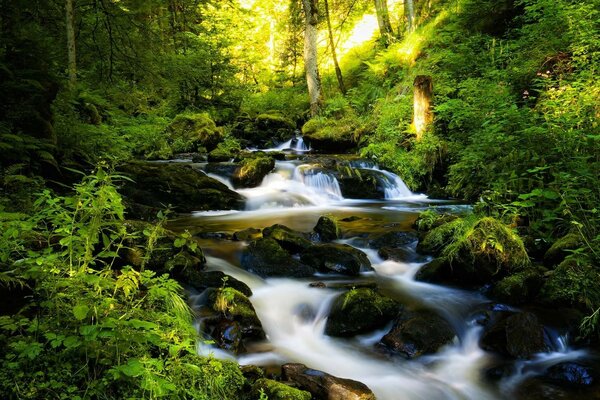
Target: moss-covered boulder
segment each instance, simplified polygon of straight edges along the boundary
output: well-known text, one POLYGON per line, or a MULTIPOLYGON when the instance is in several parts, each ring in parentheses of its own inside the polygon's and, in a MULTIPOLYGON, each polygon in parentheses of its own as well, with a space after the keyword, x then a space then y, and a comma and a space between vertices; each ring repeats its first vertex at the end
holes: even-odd
POLYGON ((294 258, 275 240, 271 238, 261 238, 250 243, 248 247, 244 249, 241 259, 241 267, 262 277, 310 277, 317 271, 313 268, 300 262, 294 258))
POLYGON ((168 140, 175 153, 198 151, 199 147, 203 147, 207 150, 210 151, 216 148, 219 142, 223 141, 223 133, 222 128, 217 127, 215 123, 207 113, 184 113, 176 116, 166 129, 168 136, 168 140))
POLYGON ((544 255, 544 264, 550 267, 559 265, 571 252, 583 246, 583 241, 581 237, 578 233, 569 233, 556 241, 552 245, 546 252, 544 255))
POLYGON ((263 229, 262 234, 263 238, 270 238, 276 241, 287 251, 295 254, 307 249, 314 244, 308 239, 308 235, 304 234, 305 233, 295 231, 283 225, 276 224, 263 229))
POLYGON ((325 328, 325 333, 330 336, 346 337, 369 332, 383 326, 395 317, 400 309, 400 305, 394 300, 384 296, 371 289, 365 288, 351 290, 338 296, 333 303, 325 328))
POLYGON ((237 157, 241 150, 240 143, 236 140, 230 138, 218 144, 216 148, 209 152, 208 157, 208 162, 226 162, 231 160, 237 157))
POLYGON ((518 305, 533 301, 538 294, 544 282, 544 276, 545 270, 541 268, 530 267, 522 271, 506 277, 495 283, 492 290, 492 296, 501 302, 514 305, 518 305))
POLYGON ((261 378, 256 381, 252 387, 251 394, 251 399, 260 399, 263 392, 269 400, 311 400, 312 396, 309 392, 299 389, 271 379, 261 378))
POLYGON ((316 234, 319 241, 328 242, 339 239, 341 236, 341 231, 336 219, 326 216, 321 216, 313 230, 316 234))
POLYGON ((250 147, 255 147, 262 148, 271 147, 276 142, 287 140, 293 136, 297 127, 294 122, 279 113, 263 113, 254 118, 244 115, 237 117, 233 125, 232 134, 246 145, 250 147))
POLYGON ((597 266, 583 260, 579 260, 573 257, 569 257, 553 270, 549 272, 538 296, 538 301, 545 305, 553 307, 573 307, 588 312, 590 307, 594 309, 600 306, 600 288, 598 284, 600 281, 600 271, 597 266))
POLYGON ((451 342, 455 336, 453 329, 447 321, 438 315, 431 312, 422 311, 416 312, 412 312, 404 311, 396 319, 392 328, 380 341, 379 345, 390 351, 401 355, 407 358, 414 358, 422 355, 435 353, 439 348, 451 342))
POLYGON ((252 296, 252 292, 248 285, 243 282, 236 279, 235 278, 220 271, 203 271, 196 268, 178 268, 172 271, 172 275, 179 281, 185 284, 193 287, 200 291, 210 288, 231 288, 236 290, 248 297, 252 296))
POLYGON ((283 377, 297 385, 301 388, 311 393, 314 399, 341 400, 376 400, 373 392, 363 383, 356 381, 333 376, 324 372, 307 368, 304 364, 290 363, 282 366, 283 377))
POLYGON ((201 210, 243 209, 245 204, 244 198, 217 180, 212 178, 188 165, 142 162, 130 162, 123 165, 118 169, 125 175, 130 177, 133 181, 124 181, 119 191, 124 195, 129 215, 142 219, 155 216, 159 210, 163 210, 170 205, 175 212, 189 212, 201 210))
POLYGON ((349 245, 330 243, 315 245, 310 247, 301 253, 301 261, 306 264, 322 272, 332 272, 354 276, 359 275, 361 271, 366 271, 371 270, 371 264, 365 253, 349 245))
POLYGON ((488 323, 480 340, 480 345, 484 350, 494 351, 503 355, 518 359, 527 359, 537 353, 547 351, 548 348, 544 341, 544 333, 543 328, 535 314, 527 312, 512 313, 504 312, 498 314, 488 323))
POLYGON ((384 248, 398 248, 413 245, 418 241, 418 237, 414 232, 400 231, 391 231, 379 235, 375 237, 369 241, 369 247, 377 249, 384 248))
POLYGON ((341 167, 337 169, 336 176, 339 183, 341 192, 343 197, 353 199, 381 199, 385 198, 385 189, 375 171, 341 167))
POLYGON ((232 182, 235 187, 255 187, 260 185, 264 177, 274 169, 275 165, 275 160, 270 156, 259 153, 254 157, 243 159, 241 164, 234 172, 232 176, 232 182))
POLYGON ((254 240, 258 239, 262 237, 262 230, 257 228, 247 228, 240 231, 235 232, 233 235, 233 240, 238 241, 247 241, 254 240))
POLYGON ((349 116, 341 119, 314 118, 305 123, 302 129, 304 140, 310 143, 312 149, 320 152, 337 154, 348 152, 356 148, 362 136, 365 132, 364 128, 357 119, 349 116))
POLYGON ((521 239, 510 227, 495 219, 488 217, 477 219, 472 218, 458 219, 433 229, 419 245, 418 249, 444 258, 444 264, 438 264, 436 270, 440 275, 434 278, 429 269, 429 277, 434 281, 442 282, 447 279, 453 283, 463 286, 471 286, 484 284, 501 279, 506 276, 523 270, 531 265, 530 260, 521 239))

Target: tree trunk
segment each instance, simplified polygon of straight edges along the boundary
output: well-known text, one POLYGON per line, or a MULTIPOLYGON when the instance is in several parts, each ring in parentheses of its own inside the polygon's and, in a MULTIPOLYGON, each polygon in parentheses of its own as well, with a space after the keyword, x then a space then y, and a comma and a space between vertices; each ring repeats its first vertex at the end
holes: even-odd
POLYGON ((339 88, 342 94, 346 96, 346 89, 343 81, 343 77, 337 58, 334 40, 333 38, 333 34, 329 10, 328 0, 324 0, 325 10, 326 17, 329 35, 329 39, 335 70, 339 88))
POLYGON ((317 0, 302 0, 305 16, 305 29, 304 52, 304 58, 307 83, 310 100, 310 108, 311 116, 313 117, 319 114, 322 102, 321 83, 318 69, 317 54, 317 34, 318 10, 316 6, 317 0))
POLYGON ((415 13, 415 9, 414 0, 404 0, 404 7, 407 20, 407 31, 409 32, 413 32, 416 28, 415 13))
POLYGON ((433 91, 432 79, 430 76, 420 75, 414 79, 414 103, 413 124, 416 134, 417 140, 421 140, 422 137, 427 128, 433 121, 433 114, 431 110, 431 106, 433 91))
POLYGON ((68 63, 68 84, 70 89, 75 89, 77 82, 76 50, 75 34, 74 11, 73 0, 66 0, 65 6, 66 16, 66 29, 67 41, 68 63))
POLYGON ((375 6, 378 23, 380 34, 384 44, 387 46, 392 35, 393 35, 393 31, 390 20, 388 7, 387 0, 375 0, 375 6))

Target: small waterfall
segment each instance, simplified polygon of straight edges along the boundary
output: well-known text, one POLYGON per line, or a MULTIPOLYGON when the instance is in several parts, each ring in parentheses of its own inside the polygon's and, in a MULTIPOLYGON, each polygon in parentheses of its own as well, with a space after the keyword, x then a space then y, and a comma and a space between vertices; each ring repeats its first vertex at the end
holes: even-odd
POLYGON ((384 195, 385 199, 400 199, 414 195, 400 177, 393 173, 388 171, 382 170, 376 167, 373 168, 370 168, 370 170, 377 171, 381 174, 381 179, 380 181, 384 188, 384 195))
POLYGON ((280 151, 291 150, 295 152, 307 152, 311 150, 309 146, 304 142, 303 136, 296 136, 283 143, 272 149, 267 149, 267 151, 280 151))
POLYGON ((339 183, 333 175, 325 173, 325 172, 313 169, 310 165, 301 165, 294 170, 293 180, 301 182, 308 187, 313 189, 319 193, 324 193, 329 197, 336 200, 342 200, 343 198, 339 183))

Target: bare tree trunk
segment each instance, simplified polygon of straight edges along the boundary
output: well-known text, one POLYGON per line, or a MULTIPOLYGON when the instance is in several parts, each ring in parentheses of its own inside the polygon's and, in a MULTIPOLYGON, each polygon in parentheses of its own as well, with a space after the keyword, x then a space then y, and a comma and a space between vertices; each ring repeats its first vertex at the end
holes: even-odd
POLYGON ((322 102, 321 83, 318 69, 317 54, 317 34, 318 10, 316 6, 317 0, 302 0, 305 16, 305 29, 304 52, 304 58, 307 83, 310 100, 310 110, 313 117, 319 114, 322 102))
POLYGON ((433 92, 432 78, 430 76, 420 75, 414 79, 414 96, 413 119, 413 125, 416 132, 417 140, 421 140, 422 137, 427 128, 433 121, 433 115, 431 107, 433 92))
POLYGON ((407 28, 408 32, 413 32, 416 28, 415 13, 415 9, 414 0, 404 0, 404 7, 407 20, 407 28))
POLYGON ((339 88, 342 94, 346 96, 346 89, 343 81, 343 77, 338 61, 336 53, 335 45, 333 37, 333 34, 329 10, 328 0, 324 0, 325 10, 326 17, 329 35, 329 39, 335 70, 339 88))
POLYGON ((70 89, 75 89, 77 82, 76 48, 74 21, 74 11, 73 0, 66 0, 65 6, 66 16, 66 29, 67 41, 68 63, 68 84, 70 89))
POLYGON ((391 24, 389 16, 389 12, 387 2, 387 0, 375 0, 375 6, 378 23, 379 28, 381 37, 386 47, 389 42, 389 40, 393 34, 393 30, 391 24))

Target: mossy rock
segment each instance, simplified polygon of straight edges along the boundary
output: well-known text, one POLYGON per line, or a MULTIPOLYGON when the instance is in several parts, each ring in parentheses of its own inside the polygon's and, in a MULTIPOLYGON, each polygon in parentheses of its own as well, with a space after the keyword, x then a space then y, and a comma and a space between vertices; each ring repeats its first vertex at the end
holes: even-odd
POLYGON ((231 160, 237 157, 241 150, 240 144, 236 139, 229 138, 224 141, 218 144, 217 147, 208 154, 208 162, 226 162, 231 160))
POLYGON ((336 173, 336 177, 339 183, 341 192, 343 197, 353 199, 381 199, 385 198, 385 188, 381 183, 376 171, 364 170, 349 168, 339 167, 336 173))
POLYGON ((338 224, 336 219, 326 216, 321 216, 313 230, 318 236, 318 239, 323 242, 328 242, 339 239, 341 236, 341 230, 338 224))
POLYGON ((232 182, 235 187, 255 187, 260 185, 264 177, 274 169, 275 165, 275 160, 271 157, 262 154, 252 158, 245 158, 240 165, 234 172, 232 178, 232 182))
POLYGON ((600 272, 597 267, 587 262, 579 261, 575 258, 569 257, 562 262, 558 267, 548 273, 547 279, 542 288, 538 297, 539 302, 548 306, 558 307, 562 306, 567 307, 573 307, 581 310, 587 312, 591 309, 595 309, 600 307, 600 288, 597 283, 600 282, 600 272))
POLYGON ((428 263, 424 265, 420 268, 414 278, 419 281, 433 283, 445 283, 452 282, 453 278, 453 274, 452 267, 449 262, 445 257, 438 257, 428 263))
POLYGON ((223 139, 223 133, 222 128, 217 127, 215 123, 207 113, 184 113, 176 116, 166 129, 169 142, 175 153, 198 151, 199 147, 203 147, 207 150, 212 152, 223 139))
MULTIPOLYGON (((450 266, 450 279, 459 285, 468 286, 484 284, 501 279, 506 276, 523 270, 531 265, 530 260, 520 237, 510 227, 491 217, 476 219, 472 218, 458 219, 433 229, 418 246, 418 250, 441 256, 445 259, 450 266)), ((447 271, 446 267, 439 271, 447 271)))
POLYGON ((356 148, 364 132, 360 124, 356 118, 348 117, 340 119, 315 118, 308 121, 302 128, 302 133, 305 141, 309 142, 312 149, 320 152, 331 153, 343 153, 348 152, 356 148))
POLYGON ((264 278, 267 277, 310 277, 316 272, 314 268, 301 263, 295 259, 275 240, 271 238, 262 238, 254 241, 243 251, 241 261, 241 267, 264 278))
POLYGON ((518 359, 527 359, 537 353, 547 351, 548 347, 544 341, 544 335, 543 326, 540 324, 536 315, 528 312, 510 313, 506 313, 497 314, 492 321, 488 323, 480 340, 480 345, 484 350, 494 351, 503 355, 518 359))
POLYGON ((394 353, 397 353, 407 358, 415 358, 425 354, 431 354, 436 352, 441 347, 450 343, 455 336, 454 331, 448 322, 437 314, 426 311, 421 311, 417 312, 403 312, 397 317, 391 330, 381 339, 379 345, 394 353))
POLYGON ((365 288, 351 290, 337 297, 333 303, 325 328, 325 333, 330 336, 346 337, 369 332, 383 326, 395 317, 400 309, 400 305, 394 300, 384 296, 371 289, 365 288))
POLYGON ((533 301, 539 292, 544 282, 544 274, 545 270, 541 268, 530 267, 525 270, 506 277, 494 284, 492 291, 493 297, 498 300, 507 304, 518 305, 533 301))
POLYGON ((254 240, 258 239, 262 237, 262 230, 257 228, 248 228, 243 230, 235 232, 233 235, 233 240, 238 241, 245 241, 254 240))
POLYGON ((175 163, 169 164, 162 164, 146 162, 130 162, 118 168, 123 174, 129 176, 133 181, 125 181, 119 191, 124 195, 128 210, 132 216, 144 218, 155 214, 160 210, 164 210, 169 204, 175 212, 188 212, 204 210, 243 209, 245 201, 242 196, 228 188, 224 184, 189 166, 175 163))
POLYGON ((207 291, 207 303, 214 312, 229 320, 238 322, 244 338, 264 339, 265 335, 261 323, 251 302, 244 294, 232 288, 218 288, 220 289, 209 288, 207 291))
POLYGON ((261 378, 256 381, 252 387, 251 395, 251 399, 258 400, 263 392, 269 400, 311 400, 312 396, 309 392, 301 390, 277 381, 265 378, 261 378))
POLYGON ((413 224, 413 228, 416 229, 419 234, 423 234, 428 232, 442 225, 446 224, 460 218, 456 215, 452 214, 441 214, 433 210, 426 210, 420 214, 413 224))
POLYGON ((259 130, 266 131, 276 131, 282 130, 289 131, 293 131, 296 127, 293 121, 279 114, 264 113, 257 116, 255 120, 256 126, 259 130))
POLYGON ((371 264, 365 253, 349 245, 343 244, 330 243, 326 244, 314 245, 302 252, 300 260, 304 263, 324 273, 333 272, 348 275, 355 276, 359 275, 361 271, 366 271, 371 270, 371 264))
POLYGON ((301 232, 295 231, 283 225, 276 224, 263 229, 262 234, 263 238, 270 238, 276 241, 287 251, 293 253, 299 253, 314 245, 311 241, 307 239, 307 235, 301 232))
POLYGON ((233 136, 241 140, 246 145, 261 148, 267 147, 275 141, 286 140, 293 136, 296 129, 294 122, 278 113, 263 113, 254 118, 247 116, 239 116, 233 125, 232 130, 233 136))
POLYGON ((552 245, 546 252, 544 255, 544 264, 550 267, 559 265, 570 253, 570 252, 579 248, 583 245, 583 241, 581 237, 578 233, 569 233, 556 241, 552 245))
POLYGON ((232 288, 249 297, 252 296, 252 292, 248 285, 243 282, 236 279, 235 278, 220 271, 203 271, 196 268, 176 268, 172 273, 177 280, 182 283, 193 287, 200 291, 209 288, 232 288))

